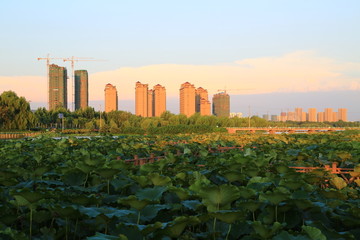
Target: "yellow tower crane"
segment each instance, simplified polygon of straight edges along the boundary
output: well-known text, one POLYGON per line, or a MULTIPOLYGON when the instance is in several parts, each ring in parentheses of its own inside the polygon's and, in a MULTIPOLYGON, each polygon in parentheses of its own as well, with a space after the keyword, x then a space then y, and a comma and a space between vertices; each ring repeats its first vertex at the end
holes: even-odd
POLYGON ((50 60, 59 59, 63 59, 65 58, 60 58, 50 57, 50 54, 47 54, 47 57, 40 57, 36 59, 39 60, 46 60, 47 72, 47 90, 48 92, 47 97, 48 111, 50 107, 49 96, 49 70, 50 60))
POLYGON ((74 86, 75 82, 74 74, 75 76, 74 69, 74 63, 80 61, 106 61, 104 60, 97 60, 92 58, 80 57, 76 57, 72 56, 71 58, 64 58, 63 60, 64 62, 68 61, 71 62, 71 66, 72 78, 71 80, 72 84, 72 102, 71 104, 73 112, 75 109, 75 103, 74 99, 75 95, 75 90, 74 86))

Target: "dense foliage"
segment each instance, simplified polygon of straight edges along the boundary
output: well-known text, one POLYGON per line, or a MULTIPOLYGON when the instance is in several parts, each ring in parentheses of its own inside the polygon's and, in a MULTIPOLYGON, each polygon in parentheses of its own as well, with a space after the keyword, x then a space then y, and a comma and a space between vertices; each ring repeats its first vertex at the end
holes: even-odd
POLYGON ((19 129, 21 130, 26 129, 34 125, 35 121, 35 118, 30 109, 30 105, 29 104, 24 97, 18 97, 16 93, 11 91, 4 91, 0 96, 0 129, 19 129))
POLYGON ((360 135, 350 132, 329 134, 265 135, 238 135, 218 134, 166 136, 71 138, 54 139, 41 137, 34 139, 0 141, 0 239, 84 239, 182 239, 356 239, 360 238, 360 197, 359 180, 348 184, 339 177, 320 170, 312 173, 298 173, 287 166, 322 166, 336 161, 340 166, 355 169, 354 175, 360 175, 360 135), (129 159, 135 154, 144 157, 152 153, 160 156, 166 152, 166 158, 138 167, 116 158, 129 159), (242 150, 236 149, 225 152, 215 151, 219 146, 244 146, 242 150))
POLYGON ((232 118, 211 116, 200 116, 199 112, 190 117, 181 114, 177 115, 166 111, 159 117, 144 118, 125 111, 113 111, 108 113, 97 111, 90 107, 72 112, 67 109, 60 107, 54 110, 49 111, 44 108, 38 108, 33 114, 30 110, 29 102, 23 97, 18 97, 13 91, 3 92, 0 96, 0 130, 22 130, 31 128, 33 130, 42 130, 55 128, 60 129, 83 129, 92 130, 99 129, 103 132, 113 133, 150 134, 154 133, 159 134, 165 133, 172 134, 182 133, 196 133, 213 132, 220 131, 216 128, 227 127, 248 127, 249 125, 253 127, 338 127, 360 127, 360 122, 341 122, 343 121, 329 123, 305 122, 275 122, 267 121, 256 116, 249 118, 240 118, 236 117, 232 118), (63 113, 64 119, 59 119, 59 113, 63 113))

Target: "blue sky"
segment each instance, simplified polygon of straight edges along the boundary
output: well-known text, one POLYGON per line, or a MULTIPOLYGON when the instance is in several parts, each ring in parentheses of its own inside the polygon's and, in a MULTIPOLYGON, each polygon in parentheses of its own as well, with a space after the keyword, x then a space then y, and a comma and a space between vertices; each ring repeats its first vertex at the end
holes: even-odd
MULTIPOLYGON (((272 93, 275 102, 284 95, 275 92, 297 92, 318 91, 324 94, 340 90, 358 91, 360 100, 360 50, 358 46, 360 41, 360 1, 336 1, 332 0, 302 1, 267 0, 259 1, 24 1, 3 1, 0 8, 0 28, 2 33, 0 40, 0 92, 11 89, 19 92, 33 102, 46 102, 46 91, 38 92, 34 89, 23 90, 25 85, 20 82, 39 78, 39 85, 44 86, 45 63, 36 61, 36 57, 43 57, 49 53, 54 57, 91 57, 107 61, 76 62, 76 69, 87 69, 90 74, 90 84, 94 87, 90 92, 90 100, 100 101, 105 83, 110 82, 117 86, 120 100, 129 100, 136 80, 153 85, 158 77, 169 91, 169 97, 174 97, 181 83, 187 81, 208 89, 210 94, 216 93, 216 89, 246 87, 259 90, 242 94, 252 95, 272 93), (246 79, 242 78, 243 71, 233 71, 240 76, 238 81, 226 70, 240 63, 243 68, 247 66, 257 71, 258 75, 246 72, 246 79), (220 78, 208 80, 206 75, 197 72, 218 68, 214 74, 220 78), (285 80, 275 81, 283 75, 287 76, 293 87, 283 86, 285 80), (270 82, 278 88, 260 89, 264 84, 270 82), (277 62, 273 67, 278 73, 271 72, 264 66, 277 62), (190 73, 181 78, 173 80, 184 72, 190 73), (293 69, 291 64, 307 67, 293 69), (152 74, 155 70, 162 72, 167 75, 152 74), (296 77, 303 72, 309 72, 302 78, 296 77), (324 70, 312 75, 319 68, 324 70), (309 87, 303 85, 307 80, 309 87), (175 67, 168 71, 170 65, 175 67), (191 75, 194 70, 197 74, 191 75)), ((352 114, 352 120, 360 120, 360 108, 349 100, 347 106, 352 114)), ((67 63, 53 61, 54 63, 69 67, 67 63)), ((298 103, 289 103, 289 108, 298 103)), ((240 108, 234 111, 248 111, 240 108)))

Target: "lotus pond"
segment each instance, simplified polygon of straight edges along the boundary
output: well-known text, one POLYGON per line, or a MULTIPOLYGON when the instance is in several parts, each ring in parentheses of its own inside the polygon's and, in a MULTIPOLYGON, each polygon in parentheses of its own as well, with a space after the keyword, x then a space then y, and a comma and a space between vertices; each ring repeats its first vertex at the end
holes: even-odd
POLYGON ((41 137, 18 140, 0 140, 0 239, 91 239, 130 239, 276 239, 313 240, 330 239, 360 239, 360 179, 360 133, 345 132, 328 134, 258 135, 243 134, 239 135, 217 134, 166 136, 136 136, 56 139, 41 137), (309 173, 299 173, 288 166, 313 166, 321 167, 336 161, 339 166, 354 169, 353 176, 355 180, 348 183, 338 176, 320 169, 309 173), (123 159, 131 159, 135 155, 146 157, 152 153, 166 158, 142 166, 126 163, 123 159), (243 148, 221 152, 216 150, 219 146, 226 147, 239 146, 243 148))

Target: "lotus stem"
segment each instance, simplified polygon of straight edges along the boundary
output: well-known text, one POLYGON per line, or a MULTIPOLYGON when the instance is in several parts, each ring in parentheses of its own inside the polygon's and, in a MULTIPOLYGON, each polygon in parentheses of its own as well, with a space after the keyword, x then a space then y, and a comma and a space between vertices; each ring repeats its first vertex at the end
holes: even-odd
POLYGON ((78 224, 78 219, 77 217, 74 231, 74 240, 76 239, 76 235, 78 224))
POLYGON ((32 227, 33 215, 32 217, 33 213, 32 207, 30 207, 30 227, 29 231, 30 239, 32 239, 32 227))
POLYGON ((64 239, 68 240, 68 218, 65 218, 65 226, 66 234, 66 238, 64 239))
POLYGON ((226 240, 228 240, 229 235, 231 230, 232 224, 230 224, 228 230, 226 237, 226 240))
POLYGON ((137 222, 138 226, 140 222, 140 218, 141 214, 139 210, 138 212, 138 217, 137 222))
POLYGON ((213 234, 214 240, 216 240, 216 222, 217 218, 215 216, 213 223, 213 234))

